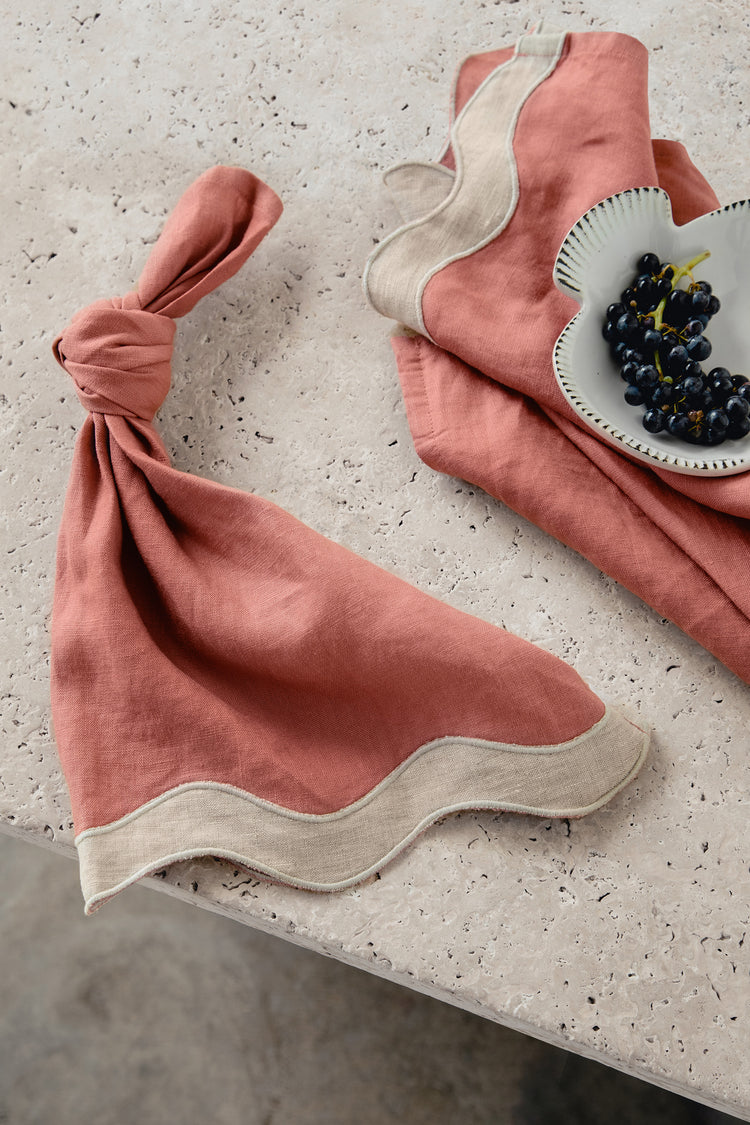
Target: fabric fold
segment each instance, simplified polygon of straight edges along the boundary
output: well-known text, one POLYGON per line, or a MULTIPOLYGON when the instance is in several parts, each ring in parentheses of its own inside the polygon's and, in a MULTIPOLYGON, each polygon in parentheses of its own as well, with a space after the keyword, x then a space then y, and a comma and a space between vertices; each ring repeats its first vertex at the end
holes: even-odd
MULTIPOLYGON (((505 156, 505 178, 519 182, 515 207, 502 228, 489 242, 472 216, 473 197, 494 192, 494 184, 480 177, 467 193, 454 195, 453 209, 465 226, 466 253, 449 261, 432 261, 418 290, 423 331, 397 334, 392 341, 417 453, 433 467, 476 484, 577 551, 679 626, 750 683, 750 600, 738 562, 749 548, 750 491, 746 473, 720 478, 692 477, 638 463, 612 448, 586 428, 565 399, 553 374, 553 348, 578 305, 554 286, 552 266, 570 227, 599 200, 633 186, 660 185, 670 196, 675 223, 685 223, 719 206, 715 195, 680 143, 650 137, 647 96, 647 54, 640 42, 618 33, 567 33, 553 68, 518 106, 510 153, 505 127, 496 127, 497 116, 483 112, 480 91, 518 65, 519 50, 472 56, 460 70, 455 91, 456 122, 441 163, 451 170, 465 161, 458 124, 473 116, 470 132, 483 137, 485 150, 505 156)), ((398 268, 397 247, 408 240, 414 262, 419 233, 434 228, 434 211, 399 228, 372 253, 365 278, 380 277, 379 292, 412 293, 413 281, 398 268)), ((404 320, 399 302, 373 304, 395 320, 404 320)), ((635 256, 650 248, 634 247, 635 256)))
POLYGON ((247 171, 218 167, 203 175, 180 201, 153 250, 135 293, 83 309, 55 342, 55 354, 74 380, 88 414, 78 438, 60 531, 52 629, 52 698, 55 733, 71 797, 87 912, 135 880, 180 859, 203 855, 223 856, 275 880, 315 890, 337 890, 369 876, 435 819, 463 808, 509 809, 546 816, 579 816, 600 807, 634 777, 649 742, 643 731, 602 702, 567 664, 521 639, 449 607, 337 545, 263 498, 175 470, 151 421, 169 385, 168 352, 176 318, 238 269, 282 212, 278 197, 247 171))

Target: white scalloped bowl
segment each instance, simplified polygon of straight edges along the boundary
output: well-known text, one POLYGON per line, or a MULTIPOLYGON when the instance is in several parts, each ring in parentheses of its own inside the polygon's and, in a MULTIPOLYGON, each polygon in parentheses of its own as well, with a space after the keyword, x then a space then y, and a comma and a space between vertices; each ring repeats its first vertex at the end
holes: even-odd
POLYGON ((554 350, 554 371, 564 395, 581 419, 611 445, 639 461, 688 475, 731 475, 750 469, 750 436, 712 448, 692 445, 668 434, 649 435, 641 426, 642 410, 624 403, 624 384, 601 334, 606 307, 617 299, 636 272, 636 262, 643 253, 653 250, 662 260, 683 264, 708 248, 712 255, 697 267, 695 278, 710 282, 722 305, 706 331, 714 349, 703 367, 725 366, 732 373, 750 377, 750 200, 736 202, 681 226, 674 225, 669 197, 662 189, 645 187, 628 190, 603 200, 576 223, 562 244, 554 269, 555 284, 582 306, 560 335, 554 350))

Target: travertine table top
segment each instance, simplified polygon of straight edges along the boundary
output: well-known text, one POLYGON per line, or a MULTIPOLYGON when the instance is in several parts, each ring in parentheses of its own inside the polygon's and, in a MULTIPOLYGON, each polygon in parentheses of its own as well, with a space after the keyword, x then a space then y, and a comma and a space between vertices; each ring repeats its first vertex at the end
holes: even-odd
MULTIPOLYGON (((177 866, 156 883, 169 892, 750 1119, 748 1008, 750 1003, 749 689, 701 648, 579 557, 471 486, 433 473, 417 459, 409 435, 384 321, 365 305, 359 278, 370 249, 396 222, 379 175, 398 159, 436 159, 445 137, 452 72, 465 54, 509 44, 540 14, 525 4, 391 0, 248 9, 227 3, 71 5, 42 0, 28 11, 3 6, 3 40, 15 47, 4 76, 2 361, 3 759, 0 775, 0 827, 72 853, 71 812, 51 733, 48 688, 48 632, 56 533, 74 438, 83 416, 72 385, 50 358, 52 337, 83 303, 130 289, 168 211, 188 184, 212 163, 242 164, 267 181, 285 200, 286 214, 238 277, 203 302, 178 328, 173 389, 157 421, 177 467, 267 496, 319 531, 452 604, 506 627, 569 661, 604 699, 625 704, 653 729, 653 752, 638 781, 607 807, 579 822, 543 822, 524 817, 463 814, 433 828, 369 885, 327 897, 262 883, 214 859, 177 866)), ((655 5, 635 0, 623 10, 611 0, 551 1, 543 15, 563 30, 616 29, 638 36, 651 51, 652 132, 683 141, 724 202, 748 195, 748 20, 742 0, 655 5)))

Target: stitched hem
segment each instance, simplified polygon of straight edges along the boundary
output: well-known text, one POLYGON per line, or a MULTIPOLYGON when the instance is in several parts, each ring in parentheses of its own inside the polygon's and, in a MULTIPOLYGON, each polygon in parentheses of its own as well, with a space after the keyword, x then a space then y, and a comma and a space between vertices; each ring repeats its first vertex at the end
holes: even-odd
POLYGON ((176 787, 115 822, 84 831, 76 838, 87 914, 130 884, 172 863, 202 856, 224 857, 273 880, 310 891, 338 891, 367 879, 436 821, 447 815, 471 809, 570 818, 582 817, 605 804, 635 776, 647 755, 649 736, 615 710, 608 710, 596 724, 577 738, 554 747, 524 747, 458 737, 434 740, 420 749, 370 793, 353 804, 332 814, 303 814, 279 807, 234 787, 204 780, 176 787))
POLYGON ((411 338, 407 347, 399 346, 398 337, 391 338, 409 426, 416 451, 421 460, 431 467, 439 470, 440 466, 432 462, 431 456, 436 444, 435 426, 425 373, 423 352, 426 341, 418 335, 411 338))

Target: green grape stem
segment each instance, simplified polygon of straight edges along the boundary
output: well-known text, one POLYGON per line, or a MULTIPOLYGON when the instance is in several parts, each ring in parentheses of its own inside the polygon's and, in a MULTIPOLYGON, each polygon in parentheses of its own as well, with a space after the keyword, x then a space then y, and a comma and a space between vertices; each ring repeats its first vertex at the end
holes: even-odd
MULTIPOLYGON (((670 294, 677 287, 677 283, 685 276, 689 276, 694 280, 692 272, 698 265, 710 256, 710 250, 705 250, 680 268, 671 263, 667 263, 664 268, 671 266, 674 272, 671 282, 671 287, 670 294)), ((660 331, 663 325, 663 315, 669 294, 660 301, 655 310, 648 314, 654 318, 654 325, 655 329, 660 331)))

